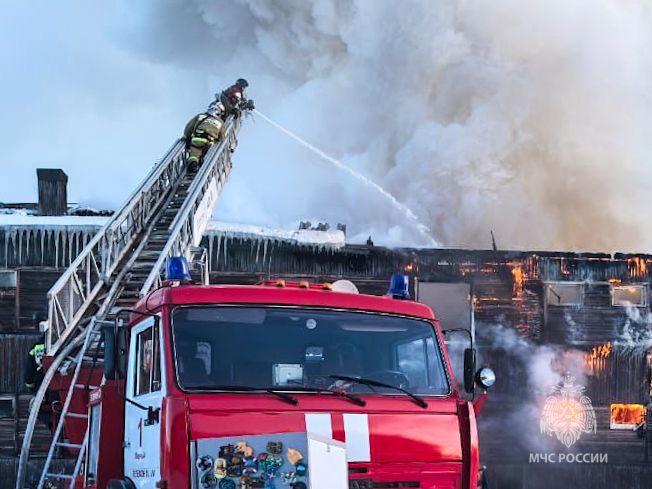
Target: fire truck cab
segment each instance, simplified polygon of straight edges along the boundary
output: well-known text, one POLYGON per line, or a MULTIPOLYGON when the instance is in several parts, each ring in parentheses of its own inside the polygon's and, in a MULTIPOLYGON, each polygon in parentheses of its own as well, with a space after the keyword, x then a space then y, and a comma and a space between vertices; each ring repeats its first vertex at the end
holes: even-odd
MULTIPOLYGON (((307 438, 315 437, 345 448, 346 470, 349 488, 401 487, 477 489, 479 458, 475 406, 457 391, 439 323, 430 307, 402 298, 406 291, 395 290, 383 297, 334 291, 330 285, 274 281, 255 286, 197 286, 173 280, 140 301, 125 326, 106 333, 104 381, 90 396, 88 440, 84 478, 85 488, 281 488, 306 489, 320 486, 312 482, 307 438)), ((480 381, 486 389, 492 382, 484 374, 480 381)))

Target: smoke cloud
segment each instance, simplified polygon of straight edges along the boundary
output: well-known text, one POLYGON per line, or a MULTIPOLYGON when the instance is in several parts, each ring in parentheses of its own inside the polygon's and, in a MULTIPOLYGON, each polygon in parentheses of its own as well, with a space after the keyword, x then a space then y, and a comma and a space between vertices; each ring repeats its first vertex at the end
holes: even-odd
MULTIPOLYGON (((165 0, 147 3, 121 2, 107 14, 111 63, 131 66, 133 87, 146 82, 147 104, 126 97, 104 117, 135 130, 116 107, 124 107, 151 134, 124 163, 143 172, 153 159, 143 159, 146 150, 164 152, 164 141, 219 89, 242 75, 250 81, 250 92, 261 111, 352 168, 376 181, 417 213, 445 246, 490 246, 489 229, 493 229, 501 248, 582 249, 652 251, 652 230, 646 220, 652 168, 647 162, 652 154, 652 23, 649 1, 602 0, 527 2, 512 0, 315 0, 240 0, 217 2, 206 0, 165 0)), ((424 241, 384 199, 261 122, 252 119, 243 130, 232 177, 216 212, 219 219, 282 226, 294 225, 300 220, 347 222, 350 238, 363 241, 370 234, 378 244, 423 245, 424 241)), ((125 147, 103 151, 109 156, 125 154, 125 147)))
POLYGON ((500 401, 500 413, 493 416, 480 416, 479 421, 486 430, 494 433, 509 434, 513 436, 513 442, 526 449, 543 451, 553 448, 557 441, 540 432, 540 422, 544 405, 553 388, 562 383, 567 376, 572 377, 574 384, 586 387, 588 379, 584 359, 585 352, 559 345, 545 345, 537 344, 523 337, 513 329, 499 324, 488 324, 478 328, 479 364, 486 363, 496 369, 497 377, 496 385, 490 395, 489 403, 500 401))
POLYGON ((652 314, 632 305, 628 305, 625 309, 626 313, 626 320, 620 329, 618 339, 614 342, 616 346, 626 348, 633 352, 640 354, 645 354, 652 346, 652 314))

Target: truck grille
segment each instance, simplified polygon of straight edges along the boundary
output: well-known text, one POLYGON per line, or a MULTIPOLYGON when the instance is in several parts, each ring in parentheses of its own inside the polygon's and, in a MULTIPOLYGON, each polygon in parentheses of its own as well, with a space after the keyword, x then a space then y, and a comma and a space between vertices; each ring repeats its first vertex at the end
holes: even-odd
POLYGON ((370 479, 349 479, 349 489, 377 489, 402 488, 416 488, 420 487, 420 483, 417 481, 384 482, 375 482, 370 479))

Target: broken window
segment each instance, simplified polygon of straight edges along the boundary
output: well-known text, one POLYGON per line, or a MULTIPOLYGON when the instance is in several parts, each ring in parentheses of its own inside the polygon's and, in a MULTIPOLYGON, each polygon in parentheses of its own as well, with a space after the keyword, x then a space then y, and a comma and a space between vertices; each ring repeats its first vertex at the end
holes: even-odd
POLYGON ((15 270, 0 270, 0 288, 16 288, 17 280, 16 275, 17 275, 15 270))
POLYGON ((582 306, 584 288, 582 283, 549 283, 547 286, 547 304, 555 306, 582 306))
POLYGON ((643 307, 647 305, 647 298, 646 287, 643 285, 613 285, 611 289, 612 306, 628 306, 643 307))

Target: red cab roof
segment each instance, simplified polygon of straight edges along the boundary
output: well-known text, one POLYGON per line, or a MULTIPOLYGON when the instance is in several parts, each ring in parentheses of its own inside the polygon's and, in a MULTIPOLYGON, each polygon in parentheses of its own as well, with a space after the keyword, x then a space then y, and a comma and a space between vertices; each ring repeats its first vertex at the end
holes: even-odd
POLYGON ((165 287, 157 290, 139 302, 135 309, 143 311, 151 311, 161 306, 168 305, 201 304, 244 304, 308 306, 341 309, 347 309, 396 314, 429 319, 435 319, 433 312, 428 306, 409 300, 398 300, 390 298, 361 294, 340 293, 314 286, 303 288, 292 286, 278 286, 266 284, 262 285, 245 286, 235 285, 212 285, 208 286, 188 285, 165 287))

